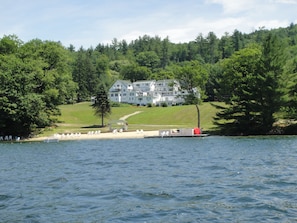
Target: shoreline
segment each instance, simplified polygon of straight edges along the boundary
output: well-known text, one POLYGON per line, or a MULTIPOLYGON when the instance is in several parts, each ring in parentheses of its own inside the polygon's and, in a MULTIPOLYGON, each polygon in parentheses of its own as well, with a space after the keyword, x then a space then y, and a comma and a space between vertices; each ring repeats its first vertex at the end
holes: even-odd
POLYGON ((131 139, 136 138, 134 139, 141 138, 155 136, 159 136, 159 132, 158 130, 152 131, 143 131, 139 130, 141 131, 129 132, 108 132, 104 133, 84 134, 68 134, 64 135, 56 134, 52 136, 46 137, 36 137, 28 139, 20 140, 23 142, 52 142, 65 141, 86 140, 108 139, 131 139))

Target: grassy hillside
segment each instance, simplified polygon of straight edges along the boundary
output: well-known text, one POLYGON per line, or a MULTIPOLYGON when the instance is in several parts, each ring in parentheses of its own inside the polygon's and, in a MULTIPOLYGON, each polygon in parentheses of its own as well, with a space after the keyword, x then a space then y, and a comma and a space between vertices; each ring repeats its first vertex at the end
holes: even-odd
MULTIPOLYGON (((197 112, 194 105, 189 105, 187 106, 157 107, 139 107, 135 106, 113 107, 112 110, 112 114, 104 120, 105 124, 113 120, 117 120, 124 116, 131 114, 137 111, 141 112, 126 119, 129 125, 129 131, 135 131, 136 129, 151 130, 157 130, 167 128, 191 128, 197 126, 197 112)), ((64 105, 60 107, 62 115, 58 119, 59 121, 56 128, 52 128, 43 133, 46 135, 52 134, 57 132, 61 133, 74 132, 79 132, 83 133, 94 130, 98 130, 97 126, 101 125, 101 119, 95 116, 94 111, 91 107, 89 102, 80 103, 71 105, 64 105)), ((216 110, 210 103, 204 103, 200 106, 201 116, 201 127, 205 130, 212 130, 214 126, 211 119, 215 116, 216 110)), ((101 129, 101 131, 108 131, 107 127, 101 129)))

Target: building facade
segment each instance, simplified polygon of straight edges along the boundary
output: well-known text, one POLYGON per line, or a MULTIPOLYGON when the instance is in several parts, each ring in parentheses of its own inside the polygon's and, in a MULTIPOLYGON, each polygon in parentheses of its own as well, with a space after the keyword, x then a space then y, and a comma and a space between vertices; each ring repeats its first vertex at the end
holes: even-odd
POLYGON ((111 87, 109 90, 109 99, 114 102, 125 103, 137 105, 145 105, 149 104, 154 105, 160 105, 164 103, 168 105, 174 105, 181 104, 185 101, 182 96, 187 93, 180 91, 180 86, 177 80, 158 80, 160 81, 153 80, 149 80, 132 82, 124 80, 117 80, 111 87))

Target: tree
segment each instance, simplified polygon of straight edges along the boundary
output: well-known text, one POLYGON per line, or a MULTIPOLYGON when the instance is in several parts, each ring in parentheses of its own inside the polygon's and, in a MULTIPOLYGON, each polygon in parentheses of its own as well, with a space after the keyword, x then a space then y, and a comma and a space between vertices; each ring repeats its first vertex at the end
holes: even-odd
POLYGON ((96 96, 94 104, 92 106, 95 111, 95 114, 101 117, 101 125, 103 128, 104 124, 104 117, 108 116, 111 112, 111 108, 107 93, 107 92, 104 87, 105 86, 101 86, 99 89, 99 91, 96 96))
POLYGON ((221 57, 222 59, 230 57, 233 54, 234 50, 234 49, 231 37, 228 33, 225 33, 224 36, 222 36, 218 46, 221 53, 221 57))
POLYGON ((150 69, 151 70, 155 69, 155 68, 159 67, 160 61, 160 60, 157 54, 153 51, 145 51, 147 52, 142 52, 137 55, 136 57, 136 61, 140 66, 144 66, 150 69))
POLYGON ((72 79, 67 58, 68 51, 58 43, 47 41, 33 40, 23 45, 15 36, 9 40, 5 37, 4 41, 0 40, 0 44, 4 50, 0 53, 0 121, 1 135, 28 136, 39 128, 43 128, 49 126, 54 122, 55 116, 61 114, 57 106, 64 103, 67 103, 72 96, 76 86, 72 79))
MULTIPOLYGON (((106 55, 102 54, 103 55, 99 55, 96 60, 96 78, 98 78, 98 83, 99 81, 100 85, 109 86, 111 82, 111 78, 109 74, 108 73, 109 64, 108 57, 106 55)), ((97 89, 96 90, 97 92, 97 89)))
POLYGON ((158 72, 157 72, 153 74, 152 73, 151 79, 158 80, 170 79, 174 79, 175 77, 174 70, 171 70, 171 68, 174 69, 174 66, 169 66, 165 69, 163 69, 158 72))
POLYGON ((45 102, 47 103, 47 107, 50 107, 56 110, 56 107, 61 104, 72 102, 74 97, 77 86, 73 81, 71 73, 71 69, 69 63, 70 57, 68 54, 68 50, 61 45, 61 43, 50 41, 44 41, 41 46, 38 50, 38 57, 42 60, 43 64, 43 75, 42 79, 44 83, 42 88, 44 88, 42 93, 45 97, 45 102))
POLYGON ((285 114, 285 118, 294 119, 292 120, 297 120, 297 57, 295 57, 295 58, 287 62, 286 71, 286 77, 285 82, 286 88, 284 88, 284 93, 285 93, 284 97, 285 105, 284 103, 285 114))
POLYGON ((195 41, 198 47, 198 55, 199 53, 204 60, 207 52, 207 45, 208 45, 206 40, 203 36, 201 32, 196 38, 195 41))
POLYGON ((181 86, 181 90, 185 90, 188 94, 183 96, 187 104, 194 104, 196 108, 197 112, 197 125, 199 129, 201 125, 200 120, 200 112, 199 105, 202 101, 204 94, 205 87, 208 75, 207 71, 203 65, 196 61, 192 61, 190 62, 184 63, 180 68, 176 68, 176 77, 178 81, 179 81, 181 86))
POLYGON ((18 39, 18 37, 14 35, 8 35, 10 36, 5 36, 1 39, 0 40, 0 54, 7 54, 16 53, 18 49, 18 48, 22 43, 22 41, 18 39))
POLYGON ((217 117, 215 118, 215 122, 225 134, 251 134, 256 130, 259 124, 258 118, 259 114, 258 108, 258 103, 255 95, 258 90, 257 79, 258 70, 261 57, 261 53, 260 49, 247 48, 236 52, 229 59, 225 59, 221 64, 223 72, 221 79, 219 80, 220 88, 217 96, 220 100, 225 102, 228 105, 224 107, 220 107, 221 111, 217 113, 217 117), (219 121, 225 120, 222 125, 219 121))
POLYGON ((150 77, 152 73, 151 72, 148 68, 144 66, 140 66, 136 64, 133 64, 125 66, 121 69, 121 73, 120 71, 122 77, 127 80, 127 79, 133 82, 140 80, 146 80, 150 77))
POLYGON ((38 40, 33 40, 26 43, 19 48, 19 52, 18 57, 20 57, 24 63, 28 64, 34 72, 34 80, 36 84, 33 92, 38 93, 43 95, 49 109, 51 107, 53 112, 58 105, 72 102, 77 86, 75 82, 73 81, 71 72, 69 51, 65 48, 59 43, 54 42, 50 41, 43 41, 36 39, 38 40))
POLYGON ((225 60, 222 64, 223 74, 220 81, 221 88, 218 96, 228 105, 225 107, 221 107, 222 111, 217 114, 216 122, 225 133, 234 134, 268 134, 272 129, 273 124, 275 120, 274 114, 279 111, 281 104, 281 81, 284 59, 282 46, 278 39, 274 36, 268 35, 265 40, 262 47, 252 47, 243 49, 233 54, 230 58, 225 60), (227 121, 223 124, 218 121, 223 119, 227 121))
POLYGON ((267 37, 264 39, 263 48, 262 52, 261 65, 258 77, 258 86, 260 90, 258 96, 260 99, 260 108, 262 127, 262 132, 266 133, 271 130, 272 126, 275 121, 274 114, 279 111, 282 104, 282 80, 284 65, 286 59, 284 53, 284 46, 278 37, 269 33, 267 37))
POLYGON ((207 64, 209 73, 207 83, 205 88, 206 100, 209 101, 215 101, 217 100, 217 96, 216 93, 220 87, 218 80, 222 72, 221 69, 220 63, 217 63, 213 65, 211 64, 208 65, 207 64))
POLYGON ((205 61, 209 63, 213 64, 218 61, 219 57, 218 48, 218 40, 216 36, 213 32, 210 32, 207 37, 206 39, 207 43, 207 51, 205 55, 205 61))
POLYGON ((182 62, 187 60, 188 49, 187 48, 187 44, 183 43, 184 44, 178 43, 180 44, 177 44, 173 47, 172 47, 170 59, 172 61, 175 63, 182 62))
POLYGON ((99 78, 96 71, 96 60, 94 55, 94 51, 92 49, 86 50, 82 48, 80 48, 77 54, 77 56, 73 70, 73 80, 78 83, 77 97, 77 101, 79 102, 87 100, 93 95, 96 94, 97 88, 99 84, 99 78))
POLYGON ((234 30, 232 37, 232 40, 235 52, 236 51, 238 51, 244 47, 243 38, 243 36, 241 32, 237 30, 234 30))
POLYGON ((162 41, 161 54, 160 61, 162 69, 163 68, 165 68, 169 63, 170 48, 170 44, 168 36, 167 38, 166 38, 162 41))
POLYGON ((35 67, 31 67, 31 63, 25 63, 19 58, 12 54, 10 55, 0 55, 0 107, 0 123, 1 135, 23 136, 27 137, 37 128, 47 126, 51 124, 51 118, 49 115, 43 95, 34 92, 35 83, 34 79, 35 67))

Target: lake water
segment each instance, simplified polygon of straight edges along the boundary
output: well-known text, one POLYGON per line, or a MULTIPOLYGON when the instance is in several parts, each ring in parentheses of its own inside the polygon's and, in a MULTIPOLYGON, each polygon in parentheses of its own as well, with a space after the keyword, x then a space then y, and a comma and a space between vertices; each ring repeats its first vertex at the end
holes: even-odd
POLYGON ((98 140, 61 142, 57 143, 26 143, 0 144, 0 222, 297 222, 297 137, 218 137, 212 136, 204 138, 138 139, 98 140))

